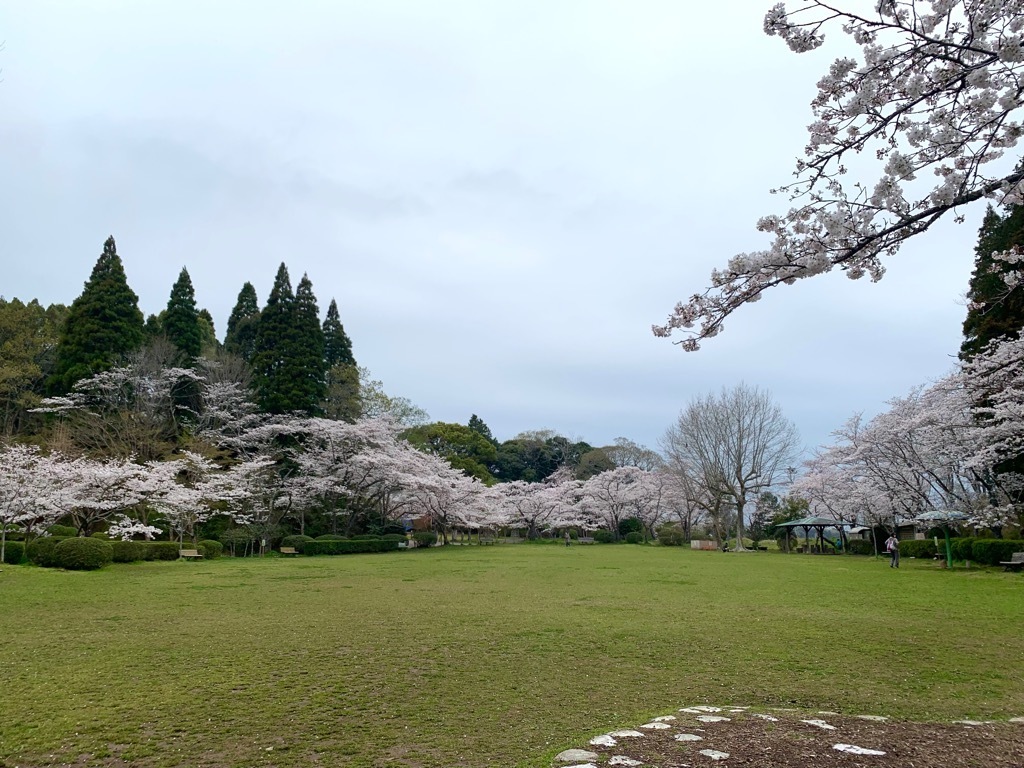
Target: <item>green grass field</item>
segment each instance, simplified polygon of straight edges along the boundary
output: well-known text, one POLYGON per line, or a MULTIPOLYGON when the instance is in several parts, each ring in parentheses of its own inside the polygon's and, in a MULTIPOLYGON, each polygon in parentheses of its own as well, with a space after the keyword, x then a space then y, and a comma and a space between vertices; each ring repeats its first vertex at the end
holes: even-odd
POLYGON ((1024 655, 1024 576, 993 571, 942 571, 932 562, 907 561, 895 572, 882 559, 706 552, 641 546, 533 546, 462 547, 366 556, 248 559, 120 565, 89 573, 6 566, 0 575, 0 767, 60 764, 147 766, 545 766, 558 750, 582 744, 588 736, 697 703, 796 706, 924 720, 1024 716, 1020 663, 1024 655))

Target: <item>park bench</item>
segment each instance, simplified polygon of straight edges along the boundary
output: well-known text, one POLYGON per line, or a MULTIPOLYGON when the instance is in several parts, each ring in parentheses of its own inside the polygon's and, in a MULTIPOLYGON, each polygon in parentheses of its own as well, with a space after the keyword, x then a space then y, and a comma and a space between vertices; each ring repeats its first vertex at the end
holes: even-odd
POLYGON ((479 543, 482 545, 491 545, 495 544, 495 538, 492 536, 479 536, 479 543))
POLYGON ((294 547, 283 546, 279 548, 280 555, 297 555, 299 554, 298 550, 294 547))
POLYGON ((581 536, 576 541, 580 544, 594 544, 596 540, 592 537, 581 536))
POLYGON ((202 559, 202 554, 198 550, 194 549, 180 549, 179 552, 179 558, 188 560, 189 559, 202 559))
POLYGON ((1004 566, 1004 571, 1019 571, 1024 569, 1024 552, 1016 552, 1011 555, 1011 559, 1008 561, 1000 561, 1000 564, 1004 566))

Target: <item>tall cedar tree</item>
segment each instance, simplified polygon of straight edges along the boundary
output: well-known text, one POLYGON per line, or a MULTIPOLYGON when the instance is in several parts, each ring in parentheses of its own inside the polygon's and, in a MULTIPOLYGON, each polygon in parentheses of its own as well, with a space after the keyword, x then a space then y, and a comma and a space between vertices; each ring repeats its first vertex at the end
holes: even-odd
POLYGON ((976 259, 967 295, 969 306, 963 329, 964 340, 960 352, 961 359, 969 360, 995 339, 1018 338, 1024 325, 1024 289, 1008 287, 1005 281, 1006 273, 1017 270, 1015 265, 994 261, 992 253, 1006 251, 1015 246, 1024 248, 1024 208, 1015 205, 1006 215, 1001 215, 989 206, 984 217, 975 251, 976 259))
POLYGON ((311 280, 304 274, 296 289, 294 326, 295 332, 293 352, 296 400, 299 409, 313 415, 321 415, 321 404, 327 393, 326 377, 328 366, 326 359, 326 343, 319 317, 319 311, 311 280))
POLYGON ((494 437, 488 425, 479 417, 475 414, 472 414, 468 423, 468 428, 484 437, 489 442, 496 447, 500 444, 494 437))
POLYGON ((195 299, 195 292, 187 270, 183 268, 171 291, 166 312, 162 321, 162 328, 168 340, 176 346, 179 351, 182 363, 190 367, 201 353, 203 334, 195 299))
POLYGON ((355 366, 356 362, 352 352, 352 344, 341 323, 336 301, 332 298, 322 328, 324 340, 324 357, 328 369, 338 364, 355 366))
POLYGON ((256 350, 251 362, 258 406, 266 413, 288 413, 298 411, 313 415, 319 414, 321 403, 326 393, 323 332, 320 325, 317 306, 308 277, 304 277, 293 295, 286 265, 281 263, 266 306, 261 314, 256 340, 256 350))
POLYGON ((125 355, 140 348, 144 339, 144 319, 138 305, 138 298, 128 285, 121 260, 117 254, 114 238, 110 236, 105 242, 103 252, 96 263, 81 295, 72 303, 58 344, 55 371, 49 382, 49 390, 55 394, 69 391, 76 381, 112 367, 125 355))
POLYGON ((236 304, 228 320, 224 345, 225 351, 238 355, 248 362, 252 361, 256 348, 259 322, 261 314, 255 289, 250 282, 246 282, 238 295, 236 304))

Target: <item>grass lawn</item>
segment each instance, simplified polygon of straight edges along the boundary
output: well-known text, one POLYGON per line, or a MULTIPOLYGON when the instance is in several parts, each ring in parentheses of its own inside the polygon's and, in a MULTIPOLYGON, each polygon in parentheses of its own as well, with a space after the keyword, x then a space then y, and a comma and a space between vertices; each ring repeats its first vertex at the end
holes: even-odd
POLYGON ((542 546, 520 545, 313 558, 234 559, 119 565, 89 573, 5 566, 0 576, 0 768, 58 764, 120 766, 547 766, 552 755, 595 734, 697 703, 792 706, 928 720, 1024 716, 1020 666, 1024 653, 1024 577, 993 571, 941 571, 934 563, 906 560, 897 572, 884 559, 706 552, 642 546, 542 546))

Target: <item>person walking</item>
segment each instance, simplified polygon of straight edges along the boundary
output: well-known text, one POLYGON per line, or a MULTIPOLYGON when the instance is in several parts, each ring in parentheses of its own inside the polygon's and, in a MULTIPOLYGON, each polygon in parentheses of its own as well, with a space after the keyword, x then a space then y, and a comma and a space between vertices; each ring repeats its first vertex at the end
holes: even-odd
POLYGON ((886 549, 890 556, 890 567, 899 568, 899 542, 894 532, 885 543, 886 549))
POLYGON ((570 535, 569 531, 565 531, 564 536, 565 546, 568 547, 570 546, 570 535))

